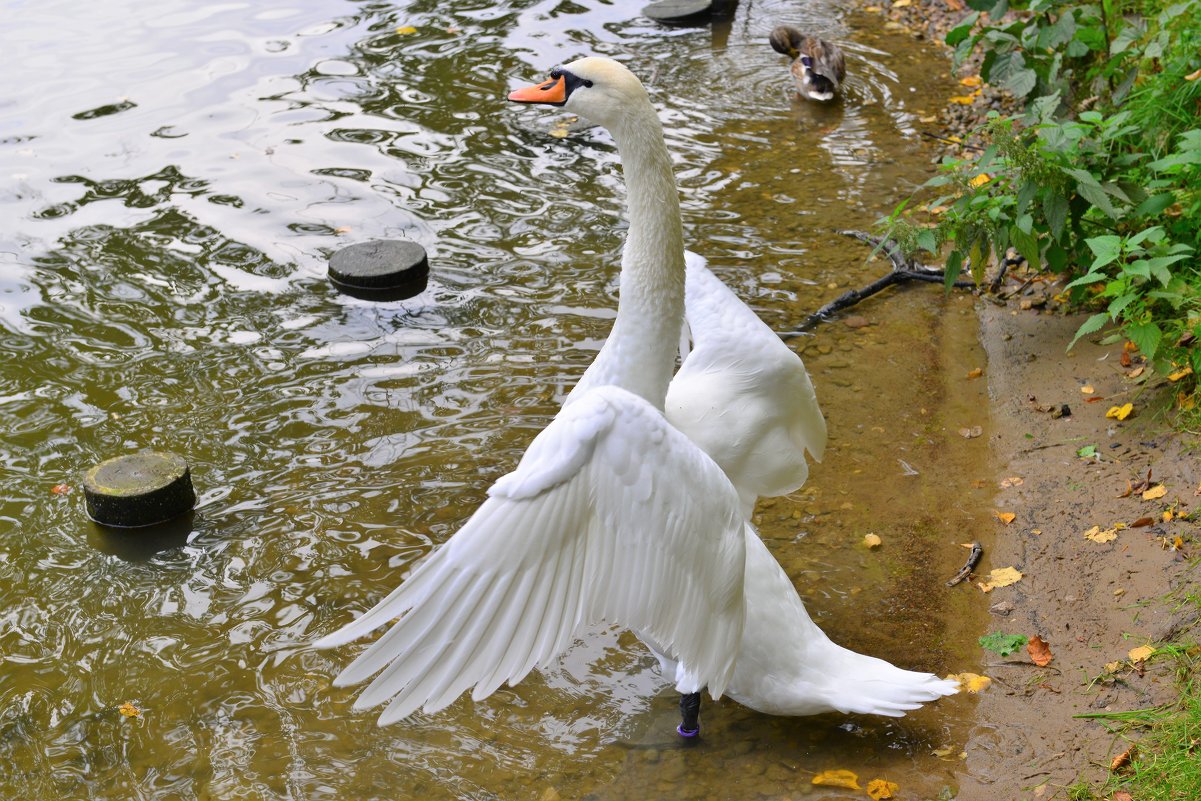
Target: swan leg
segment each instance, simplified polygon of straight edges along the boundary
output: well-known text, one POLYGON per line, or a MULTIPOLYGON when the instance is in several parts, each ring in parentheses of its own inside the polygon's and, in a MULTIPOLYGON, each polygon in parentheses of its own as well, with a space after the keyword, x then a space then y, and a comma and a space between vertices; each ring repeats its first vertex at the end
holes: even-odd
POLYGON ((693 738, 699 735, 699 717, 701 702, 701 691, 682 695, 680 699, 680 706, 682 721, 676 732, 684 738, 693 738))

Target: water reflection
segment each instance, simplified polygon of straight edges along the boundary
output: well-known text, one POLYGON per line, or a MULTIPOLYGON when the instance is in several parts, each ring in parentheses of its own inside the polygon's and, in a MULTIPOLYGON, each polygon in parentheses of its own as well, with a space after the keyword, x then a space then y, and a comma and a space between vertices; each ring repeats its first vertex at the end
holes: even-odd
MULTIPOLYGON (((621 56, 643 74, 661 111, 680 178, 690 240, 780 330, 874 269, 831 231, 868 224, 924 176, 913 122, 939 76, 908 58, 918 46, 823 4, 741 3, 735 20, 715 29, 660 29, 613 2, 338 4, 87 4, 59 1, 17 7, 2 36, 15 73, 0 91, 7 126, 0 142, 0 343, 10 355, 0 370, 0 794, 32 798, 529 798, 552 787, 564 797, 601 796, 754 798, 788 792, 828 761, 885 771, 909 787, 938 789, 954 768, 929 758, 929 745, 952 742, 966 706, 946 703, 904 722, 771 719, 725 704, 708 712, 706 746, 681 753, 669 735, 674 702, 646 654, 627 636, 604 630, 578 643, 559 665, 478 705, 462 699, 446 712, 380 731, 328 682, 351 653, 311 653, 301 645, 368 607, 459 525, 554 412, 610 327, 623 220, 617 154, 603 131, 582 126, 562 140, 545 136, 556 115, 504 106, 505 90, 584 52, 621 56), (201 499, 187 528, 137 554, 97 535, 83 514, 78 472, 101 459, 149 446, 187 454, 201 499), (325 281, 325 258, 340 245, 374 238, 413 238, 431 251, 430 288, 411 300, 375 305, 339 296, 325 281), (831 110, 792 103, 784 63, 765 43, 777 23, 798 24, 848 45, 855 76, 846 102, 831 110)), ((956 661, 970 614, 933 590, 940 571, 914 571, 911 555, 930 565, 960 561, 949 532, 972 524, 970 513, 933 511, 981 466, 986 442, 939 451, 938 426, 974 411, 940 379, 944 355, 969 326, 936 296, 916 296, 908 305, 880 306, 869 329, 828 328, 805 347, 835 437, 830 457, 799 497, 763 507, 763 532, 821 620, 847 645, 932 670, 956 661), (846 546, 867 527, 889 532, 896 549, 872 559, 846 546), (897 449, 922 470, 922 490, 881 472, 897 449)))

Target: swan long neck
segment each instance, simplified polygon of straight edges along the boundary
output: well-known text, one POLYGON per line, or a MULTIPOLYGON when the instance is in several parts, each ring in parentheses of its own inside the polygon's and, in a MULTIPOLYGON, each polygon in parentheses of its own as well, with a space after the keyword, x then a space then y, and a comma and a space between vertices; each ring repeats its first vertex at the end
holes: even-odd
POLYGON ((617 385, 637 394, 662 410, 675 364, 684 311, 685 268, 683 238, 678 193, 671 161, 657 115, 649 102, 632 109, 621 125, 611 128, 621 156, 626 185, 629 226, 622 257, 619 310, 612 331, 589 373, 586 383, 617 385))

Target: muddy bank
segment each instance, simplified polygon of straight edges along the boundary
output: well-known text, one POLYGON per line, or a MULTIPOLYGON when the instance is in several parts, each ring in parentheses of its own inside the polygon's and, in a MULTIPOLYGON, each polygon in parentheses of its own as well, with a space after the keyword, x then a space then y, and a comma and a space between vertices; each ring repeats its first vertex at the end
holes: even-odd
POLYGON ((1003 659, 989 654, 983 670, 995 683, 981 695, 976 726, 969 739, 957 800, 966 801, 1016 797, 1018 792, 1032 792, 1036 798, 1066 798, 1066 787, 1081 779, 1103 780, 1112 758, 1127 748, 1129 742, 1108 732, 1101 721, 1076 715, 1137 709, 1163 703, 1175 695, 1164 664, 1131 665, 1130 649, 1174 638, 1195 620, 1196 613, 1174 612, 1173 592, 1193 579, 1187 559, 1196 524, 1178 517, 1194 508, 1201 469, 1181 436, 1170 433, 1155 409, 1164 405, 1169 388, 1147 390, 1126 375, 1138 367, 1122 367, 1122 342, 1106 346, 1083 340, 1069 353, 1064 351, 1081 319, 980 302, 981 338, 987 353, 991 416, 990 442, 1005 475, 997 477, 996 510, 1016 515, 1008 526, 997 520, 995 538, 978 572, 1013 565, 1024 575, 1018 583, 982 594, 978 587, 963 587, 992 609, 990 632, 1039 636, 1048 642, 1055 658, 1044 668, 1032 664, 1024 649, 1003 659), (1094 525, 1103 530, 1141 520, 1154 524, 1120 529, 1110 542, 1097 542, 1084 537, 1094 525), (1151 470, 1151 486, 1164 485, 1164 496, 1144 500, 1140 491, 1126 492, 1151 470), (1108 409, 1131 402, 1134 415, 1122 422, 1105 416, 1108 409), (1095 445, 1095 458, 1082 458, 1077 451, 1095 445), (1172 548, 1178 536, 1185 549, 1172 548))

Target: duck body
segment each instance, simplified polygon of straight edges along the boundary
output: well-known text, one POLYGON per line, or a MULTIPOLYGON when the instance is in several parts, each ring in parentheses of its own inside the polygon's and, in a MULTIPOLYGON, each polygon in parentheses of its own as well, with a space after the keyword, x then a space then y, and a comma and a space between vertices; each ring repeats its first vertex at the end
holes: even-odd
POLYGON ((797 29, 789 26, 777 26, 769 36, 769 42, 774 50, 793 59, 790 69, 798 94, 807 99, 826 102, 831 101, 837 96, 846 77, 845 55, 838 46, 828 41, 806 35, 797 29))

